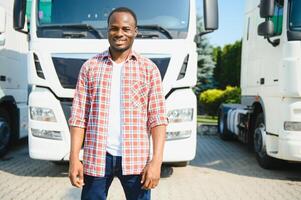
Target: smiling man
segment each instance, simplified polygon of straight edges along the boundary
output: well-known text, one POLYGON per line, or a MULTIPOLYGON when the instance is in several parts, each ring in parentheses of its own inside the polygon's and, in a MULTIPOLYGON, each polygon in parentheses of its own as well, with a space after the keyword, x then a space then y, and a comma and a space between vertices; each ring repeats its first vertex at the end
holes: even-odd
POLYGON ((82 199, 106 199, 109 188, 115 176, 119 179, 128 200, 142 200, 150 199, 150 190, 156 187, 159 183, 167 121, 164 98, 161 79, 159 71, 155 64, 132 50, 132 46, 137 33, 137 19, 135 13, 127 8, 121 7, 112 11, 108 18, 108 38, 110 46, 108 50, 90 59, 84 63, 80 72, 73 102, 72 111, 69 121, 71 133, 71 142, 69 176, 72 185, 82 188, 82 199), (79 153, 84 140, 84 146, 83 165, 79 159, 79 153), (153 152, 150 156, 150 135, 153 141, 153 152))

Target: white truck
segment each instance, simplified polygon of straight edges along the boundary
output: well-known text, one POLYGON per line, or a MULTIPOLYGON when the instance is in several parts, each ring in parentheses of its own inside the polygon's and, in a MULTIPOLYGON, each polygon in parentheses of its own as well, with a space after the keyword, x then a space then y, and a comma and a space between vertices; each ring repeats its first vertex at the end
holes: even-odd
POLYGON ((13 29, 13 1, 0 0, 0 157, 6 153, 10 144, 16 140, 27 136, 28 124, 28 108, 27 104, 28 100, 28 93, 29 89, 27 75, 27 57, 29 46, 28 40, 28 35, 13 29))
POLYGON ((219 133, 222 139, 227 139, 234 137, 254 148, 255 154, 260 166, 268 169, 276 167, 283 160, 297 162, 301 162, 301 0, 246 0, 245 24, 243 40, 241 71, 241 87, 242 91, 241 104, 222 104, 219 111, 218 126, 219 133))
MULTIPOLYGON (((180 0, 149 1, 131 0, 126 1, 120 0, 111 1, 101 0, 31 0, 0 0, 0 27, 2 43, 0 55, 1 73, 3 68, 7 68, 7 77, 18 77, 25 80, 19 87, 23 87, 24 92, 21 96, 24 103, 24 109, 21 116, 27 116, 26 102, 28 93, 28 121, 29 153, 31 158, 57 161, 68 160, 70 144, 69 128, 67 122, 70 115, 70 110, 79 71, 83 63, 89 58, 105 50, 109 47, 107 39, 107 16, 116 7, 125 6, 134 10, 137 14, 139 33, 134 43, 134 49, 154 61, 157 65, 161 73, 166 100, 169 122, 166 136, 167 140, 164 153, 164 162, 176 162, 184 165, 195 157, 196 147, 196 97, 191 89, 196 83, 197 61, 196 45, 195 40, 199 39, 196 30, 196 5, 195 0, 184 1, 180 0), (31 9, 26 12, 31 14, 28 29, 25 23, 25 12, 26 7, 31 9), (3 56, 5 51, 16 54, 15 56, 3 56), (5 60, 11 58, 13 63, 7 64, 5 60), (28 88, 26 82, 26 68, 28 72, 28 88), (20 57, 19 62, 15 60, 20 57)), ((213 31, 217 28, 217 0, 204 0, 204 15, 206 32, 201 34, 213 31)), ((10 122, 13 115, 9 114, 6 121, 10 122)), ((11 127, 16 127, 11 124, 7 123, 11 127)))

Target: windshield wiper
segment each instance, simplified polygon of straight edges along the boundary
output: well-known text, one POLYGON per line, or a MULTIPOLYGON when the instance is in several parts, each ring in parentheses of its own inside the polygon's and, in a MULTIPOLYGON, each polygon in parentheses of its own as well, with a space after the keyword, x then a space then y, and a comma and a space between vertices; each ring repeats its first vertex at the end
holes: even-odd
POLYGON ((105 37, 91 25, 87 24, 50 24, 48 25, 43 25, 38 27, 41 28, 58 28, 62 29, 67 28, 75 29, 87 31, 93 34, 97 39, 101 39, 105 37))
POLYGON ((87 34, 85 33, 69 32, 63 32, 63 37, 66 38, 83 38, 87 37, 87 34))
POLYGON ((157 34, 147 34, 137 33, 139 34, 135 37, 144 39, 147 38, 159 38, 159 35, 157 34))
POLYGON ((166 29, 158 25, 139 25, 137 26, 139 31, 139 29, 146 30, 151 30, 158 31, 163 34, 169 39, 173 39, 169 31, 166 29))

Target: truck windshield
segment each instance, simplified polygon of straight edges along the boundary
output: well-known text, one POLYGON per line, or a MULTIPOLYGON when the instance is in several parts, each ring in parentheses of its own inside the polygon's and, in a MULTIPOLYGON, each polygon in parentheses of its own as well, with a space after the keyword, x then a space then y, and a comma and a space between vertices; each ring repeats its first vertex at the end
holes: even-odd
POLYGON ((127 7, 133 10, 137 14, 139 33, 137 38, 152 39, 171 39, 186 38, 188 30, 189 18, 189 1, 185 0, 122 0, 91 0, 87 1, 83 0, 38 0, 38 10, 37 8, 38 24, 37 30, 38 37, 55 38, 65 38, 63 37, 77 38, 98 39, 107 37, 107 17, 112 10, 118 7, 127 7), (95 35, 95 29, 100 33, 95 35), (83 24, 83 26, 78 25, 83 24))
POLYGON ((289 20, 289 27, 291 31, 301 31, 301 0, 291 0, 290 2, 289 11, 290 9, 289 20))

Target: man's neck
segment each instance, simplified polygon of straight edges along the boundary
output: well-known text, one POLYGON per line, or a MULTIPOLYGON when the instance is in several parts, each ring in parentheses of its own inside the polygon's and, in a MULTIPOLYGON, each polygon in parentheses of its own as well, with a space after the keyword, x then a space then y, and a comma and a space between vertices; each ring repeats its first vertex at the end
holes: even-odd
POLYGON ((131 48, 121 52, 119 51, 115 51, 110 48, 110 52, 112 59, 115 63, 121 63, 125 61, 128 57, 131 52, 131 48))

